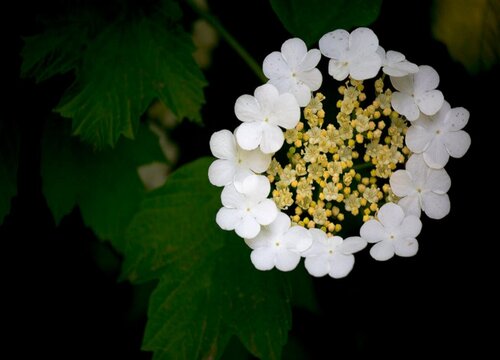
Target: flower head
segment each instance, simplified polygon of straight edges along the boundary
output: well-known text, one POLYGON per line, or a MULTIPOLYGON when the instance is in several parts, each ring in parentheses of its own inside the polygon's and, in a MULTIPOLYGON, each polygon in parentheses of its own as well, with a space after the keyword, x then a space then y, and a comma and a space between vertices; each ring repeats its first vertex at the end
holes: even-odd
POLYGON ((379 46, 377 52, 381 59, 382 63, 382 71, 386 74, 394 77, 398 77, 405 76, 409 74, 413 74, 418 72, 419 70, 418 66, 406 60, 405 56, 399 52, 390 50, 386 53, 384 49, 379 46))
POLYGON ((305 265, 308 272, 315 277, 321 277, 327 274, 333 278, 341 278, 347 276, 352 269, 354 264, 354 257, 352 254, 361 250, 367 246, 366 241, 359 237, 351 237, 344 240, 339 236, 328 237, 325 232, 318 229, 309 229, 313 240, 312 247, 302 254, 306 258, 305 265))
POLYGON ((447 163, 450 156, 457 158, 462 157, 467 151, 471 143, 471 138, 463 129, 467 123, 469 118, 469 113, 466 109, 461 107, 451 109, 450 104, 445 101, 442 107, 435 115, 430 117, 422 116, 409 128, 406 139, 406 143, 409 149, 414 152, 423 154, 423 158, 429 167, 438 169, 444 167, 447 163))
POLYGON ((376 35, 369 28, 358 28, 350 34, 344 30, 336 30, 326 34, 320 39, 319 44, 320 50, 322 54, 331 59, 329 63, 329 74, 335 79, 341 81, 345 79, 350 75, 354 80, 363 80, 375 77, 379 71, 382 62, 377 52, 379 43, 376 35))
POLYGON ((361 237, 369 243, 377 243, 370 249, 370 253, 373 258, 380 261, 384 261, 392 258, 395 254, 399 256, 406 257, 414 256, 418 250, 418 243, 416 239, 421 230, 422 224, 419 218, 413 215, 406 215, 400 206, 392 203, 388 203, 381 207, 378 213, 377 220, 373 219, 368 221, 361 226, 360 233, 361 237))
POLYGON ((253 250, 251 254, 251 260, 255 267, 260 270, 269 270, 275 267, 282 271, 291 271, 300 263, 301 253, 309 248, 312 243, 312 238, 309 232, 305 228, 298 226, 291 227, 291 222, 289 217, 283 213, 279 213, 276 219, 269 226, 264 226, 257 237, 250 239, 244 239, 248 246, 253 250))
POLYGON ((254 96, 248 95, 243 95, 238 98, 235 104, 235 113, 238 119, 244 122, 237 129, 235 134, 237 141, 241 148, 248 150, 253 150, 259 147, 262 152, 267 154, 275 152, 280 149, 284 141, 284 136, 280 126, 286 129, 291 129, 297 124, 300 118, 300 108, 294 96, 289 93, 280 94, 275 86, 270 84, 265 84, 255 89, 254 96))
POLYGON ((218 158, 210 166, 208 172, 209 179, 212 184, 216 186, 225 186, 230 184, 237 180, 241 181, 249 175, 256 173, 261 173, 267 170, 272 158, 271 154, 264 154, 258 149, 248 151, 241 148, 237 143, 233 134, 227 130, 221 130, 212 135, 210 141, 210 148, 214 156, 218 158))
POLYGON ((235 230, 240 237, 247 238, 252 238, 258 235, 261 229, 261 225, 268 225, 274 221, 278 215, 278 211, 274 202, 267 198, 270 191, 270 184, 266 177, 259 175, 250 175, 237 185, 237 189, 234 184, 224 187, 221 195, 221 199, 223 206, 218 212, 216 216, 216 222, 223 230, 235 230))
POLYGON ((397 77, 391 76, 391 83, 397 91, 392 94, 391 103, 395 110, 401 114, 405 115, 409 121, 417 120, 421 112, 426 115, 433 115, 440 109, 443 104, 444 98, 442 92, 436 89, 439 84, 439 75, 432 67, 425 65, 421 65, 417 73, 401 77, 397 77))
POLYGON ((447 173, 444 169, 433 169, 427 166, 422 156, 414 154, 410 158, 406 164, 406 170, 399 170, 392 174, 390 181, 391 188, 395 195, 401 198, 398 203, 405 211, 405 213, 414 215, 419 217, 421 210, 425 212, 428 217, 435 219, 441 219, 449 213, 450 209, 450 202, 447 193, 451 185, 451 180, 447 173))
POLYGON ((293 38, 284 42, 281 48, 281 52, 276 51, 271 53, 264 59, 263 66, 263 72, 269 79, 269 83, 273 85, 278 89, 280 93, 285 93, 289 92, 295 96, 299 105, 303 107, 307 105, 311 98, 311 91, 318 90, 322 82, 322 73, 316 68, 321 58, 321 52, 317 49, 312 49, 308 51, 305 42, 298 38, 293 38))

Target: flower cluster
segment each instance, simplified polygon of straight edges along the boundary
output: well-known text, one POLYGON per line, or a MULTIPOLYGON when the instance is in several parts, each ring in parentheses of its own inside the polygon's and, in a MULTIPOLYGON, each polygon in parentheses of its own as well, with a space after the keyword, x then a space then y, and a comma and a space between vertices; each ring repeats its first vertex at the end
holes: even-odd
POLYGON ((214 186, 224 186, 221 196, 222 207, 217 214, 216 222, 223 230, 234 230, 252 250, 250 257, 256 269, 289 271, 294 269, 304 256, 306 270, 313 276, 345 277, 354 266, 354 254, 373 242, 370 253, 375 260, 384 261, 396 255, 406 257, 415 255, 418 250, 417 237, 421 230, 421 212, 434 219, 444 218, 451 209, 447 193, 452 183, 444 168, 450 157, 461 158, 470 147, 470 136, 463 130, 470 115, 465 108, 451 108, 438 89, 440 75, 428 65, 418 66, 408 61, 402 53, 381 48, 377 37, 369 28, 359 28, 351 32, 336 30, 325 34, 319 41, 319 49, 308 49, 300 38, 286 40, 280 51, 273 52, 264 59, 263 70, 269 81, 255 90, 253 95, 242 95, 236 101, 234 111, 241 123, 233 132, 222 130, 211 135, 210 147, 216 159, 209 168, 209 180, 214 186), (327 106, 322 92, 318 92, 324 79, 317 67, 323 55, 329 59, 328 74, 341 83, 335 86, 335 102, 327 106), (348 236, 354 225, 359 227, 359 235, 348 236))

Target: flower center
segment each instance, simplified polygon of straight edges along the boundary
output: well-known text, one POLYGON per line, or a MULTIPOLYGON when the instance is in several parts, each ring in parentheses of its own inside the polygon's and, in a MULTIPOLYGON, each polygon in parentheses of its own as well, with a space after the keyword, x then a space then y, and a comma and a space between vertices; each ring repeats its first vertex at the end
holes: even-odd
POLYGON ((340 99, 336 103, 338 113, 335 118, 327 117, 322 103, 325 98, 321 93, 317 93, 303 112, 303 118, 295 128, 285 132, 286 145, 274 157, 267 173, 272 186, 273 199, 279 208, 290 216, 293 223, 304 227, 321 229, 331 236, 341 232, 343 223, 347 218, 361 223, 372 219, 382 204, 396 200, 389 186, 390 175, 407 160, 410 152, 404 145, 404 139, 407 129, 407 123, 390 105, 392 91, 384 88, 384 81, 382 77, 375 81, 374 91, 369 91, 376 97, 370 103, 364 90, 365 86, 362 81, 351 80, 339 88, 340 99))

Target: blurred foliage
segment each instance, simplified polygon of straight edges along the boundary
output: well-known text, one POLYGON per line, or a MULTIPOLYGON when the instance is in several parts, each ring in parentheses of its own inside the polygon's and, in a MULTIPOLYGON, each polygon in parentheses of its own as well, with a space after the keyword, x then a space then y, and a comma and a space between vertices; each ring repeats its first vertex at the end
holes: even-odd
POLYGON ((63 120, 48 122, 44 134, 42 144, 42 161, 41 165, 43 189, 48 205, 52 212, 57 223, 75 207, 79 207, 85 224, 93 229, 96 235, 101 239, 111 241, 114 247, 122 253, 125 229, 138 209, 140 203, 146 192, 144 186, 138 176, 137 167, 143 164, 164 159, 156 136, 145 126, 140 126, 135 140, 120 139, 114 150, 109 149, 98 152, 93 151, 91 147, 70 136, 70 124, 63 120))
POLYGON ((293 35, 301 38, 309 45, 318 42, 322 35, 336 29, 344 29, 349 30, 355 27, 362 26, 367 26, 375 21, 380 11, 382 0, 333 0, 329 1, 319 0, 270 0, 272 7, 287 30, 293 35))
POLYGON ((500 1, 496 0, 434 0, 432 29, 435 37, 446 44, 452 57, 463 64, 469 72, 474 73, 490 69, 493 65, 498 63, 500 56, 500 1))
POLYGON ((17 176, 19 153, 19 138, 17 129, 10 123, 5 120, 0 122, 0 204, 0 225, 1 225, 5 217, 10 211, 12 197, 16 195, 17 191, 17 176))

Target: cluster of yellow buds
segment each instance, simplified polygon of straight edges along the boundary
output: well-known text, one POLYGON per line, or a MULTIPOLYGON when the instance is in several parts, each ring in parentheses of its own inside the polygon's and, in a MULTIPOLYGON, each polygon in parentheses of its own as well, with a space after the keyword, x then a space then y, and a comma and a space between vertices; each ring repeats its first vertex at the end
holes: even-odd
POLYGON ((342 222, 349 218, 358 219, 364 222, 370 220, 384 203, 397 200, 391 190, 389 180, 392 173, 406 162, 410 152, 404 144, 404 139, 407 129, 406 121, 395 111, 391 108, 391 89, 384 90, 384 77, 376 80, 373 92, 374 100, 368 103, 363 82, 351 79, 337 89, 341 97, 336 104, 338 111, 335 119, 328 118, 323 108, 324 95, 318 92, 304 109, 303 120, 293 129, 285 131, 285 139, 288 146, 284 146, 287 155, 281 152, 276 154, 267 172, 268 177, 273 187, 272 196, 277 206, 289 215, 293 223, 309 228, 320 228, 330 236, 340 233, 342 229, 342 222))

